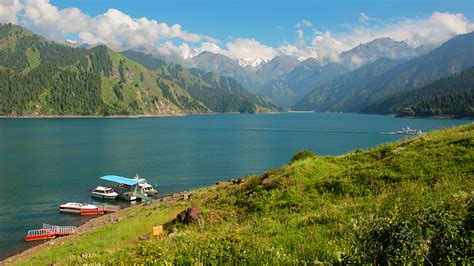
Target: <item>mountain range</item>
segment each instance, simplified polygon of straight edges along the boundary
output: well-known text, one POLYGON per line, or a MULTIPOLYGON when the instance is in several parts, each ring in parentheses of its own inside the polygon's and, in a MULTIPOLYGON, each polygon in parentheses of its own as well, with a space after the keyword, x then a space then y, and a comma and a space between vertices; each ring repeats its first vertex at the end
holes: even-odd
POLYGON ((240 60, 235 60, 221 54, 216 54, 209 52, 204 52, 194 57, 181 61, 184 66, 210 70, 225 76, 233 77, 249 91, 267 96, 278 105, 290 108, 317 86, 328 82, 339 76, 384 57, 396 60, 411 59, 424 53, 430 48, 426 47, 413 48, 404 42, 393 40, 389 38, 381 38, 358 46, 348 51, 342 52, 337 60, 333 62, 322 62, 313 58, 300 61, 293 57, 286 55, 277 56, 270 60, 266 60, 259 58, 240 60))
POLYGON ((280 106, 290 109, 324 112, 345 112, 394 113, 403 114, 459 116, 470 114, 471 80, 465 76, 472 75, 472 71, 463 72, 474 64, 474 33, 460 35, 437 47, 422 46, 414 48, 403 42, 385 38, 377 39, 341 53, 334 62, 325 62, 312 58, 300 61, 291 56, 281 55, 269 60, 258 58, 250 58, 238 61, 221 54, 207 52, 179 61, 183 64, 170 63, 171 59, 131 50, 118 53, 103 45, 94 47, 67 41, 63 44, 49 41, 21 27, 10 24, 0 25, 0 115, 154 115, 196 113, 269 112, 282 110, 280 106), (435 81, 451 77, 459 88, 448 88, 451 94, 445 95, 435 81), (439 103, 442 99, 452 103, 447 97, 455 98, 465 103, 460 110, 448 106, 440 107, 439 103), (443 94, 443 98, 430 99, 418 97, 421 91, 428 93, 432 90, 434 95, 443 94), (406 101, 403 97, 414 97, 424 102, 423 109, 414 101, 406 101), (463 71, 462 79, 455 76, 463 71), (455 82, 460 79, 468 83, 455 82))
POLYGON ((454 38, 428 53, 411 59, 401 59, 395 60, 387 58, 382 58, 374 62, 367 64, 328 83, 317 86, 307 95, 293 107, 297 110, 315 110, 321 112, 330 111, 357 112, 389 96, 394 94, 419 88, 437 80, 460 72, 474 65, 474 33, 472 32, 454 38))
POLYGON ((102 45, 87 49, 68 46, 49 41, 21 27, 10 24, 0 25, 0 114, 16 116, 21 115, 164 115, 194 113, 223 112, 270 112, 278 109, 267 98, 249 93, 237 82, 231 78, 204 71, 189 71, 180 66, 155 59, 149 60, 151 56, 136 53, 135 61, 130 53, 120 54, 102 45))

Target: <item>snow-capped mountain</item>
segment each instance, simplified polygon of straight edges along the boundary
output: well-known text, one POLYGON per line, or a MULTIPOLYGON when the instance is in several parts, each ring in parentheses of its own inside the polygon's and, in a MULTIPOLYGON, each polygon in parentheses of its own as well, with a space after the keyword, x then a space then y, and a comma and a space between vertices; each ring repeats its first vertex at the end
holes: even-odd
POLYGON ((269 61, 270 60, 259 58, 243 58, 245 59, 241 59, 238 61, 239 65, 245 68, 258 68, 269 61))

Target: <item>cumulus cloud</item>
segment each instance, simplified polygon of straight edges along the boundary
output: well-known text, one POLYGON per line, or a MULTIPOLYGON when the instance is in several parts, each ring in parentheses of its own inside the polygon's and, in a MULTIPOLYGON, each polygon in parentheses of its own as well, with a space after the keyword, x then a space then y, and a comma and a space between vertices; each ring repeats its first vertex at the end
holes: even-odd
POLYGON ((81 12, 78 8, 68 8, 61 10, 50 4, 48 0, 24 0, 24 16, 28 24, 29 23, 36 27, 42 33, 50 37, 56 36, 59 37, 66 33, 73 32, 77 32, 82 30, 88 28, 89 17, 81 12))
POLYGON ((22 9, 22 5, 20 4, 19 0, 0 0, 0 23, 16 23, 17 21, 17 13, 22 9))
POLYGON ((393 21, 382 22, 384 25, 375 29, 368 27, 355 27, 352 32, 353 39, 360 43, 367 42, 376 38, 388 37, 398 41, 403 41, 414 47, 425 45, 436 46, 457 35, 474 31, 474 24, 470 21, 462 14, 434 12, 431 16, 426 18, 412 19, 404 18, 393 21))
POLYGON ((223 54, 235 59, 246 59, 255 58, 270 59, 277 55, 288 54, 302 60, 312 57, 317 59, 322 63, 338 61, 341 52, 349 50, 362 43, 366 43, 377 38, 388 37, 398 41, 404 41, 414 48, 422 45, 437 46, 456 35, 474 31, 474 24, 462 14, 435 12, 428 17, 410 18, 393 18, 383 19, 371 17, 364 13, 359 13, 359 19, 342 31, 331 31, 308 20, 302 20, 295 25, 296 38, 293 43, 286 42, 276 47, 269 46, 253 38, 232 38, 223 44, 211 37, 187 31, 178 24, 171 25, 144 17, 134 18, 119 10, 111 8, 104 13, 92 17, 84 13, 79 8, 68 8, 60 9, 52 4, 47 0, 0 0, 0 23, 8 22, 19 23, 32 28, 41 34, 56 40, 64 40, 73 36, 76 40, 93 44, 106 44, 115 50, 136 49, 188 58, 204 51, 223 54))
POLYGON ((461 14, 435 12, 428 17, 414 19, 404 18, 388 19, 384 20, 370 17, 364 13, 360 13, 359 23, 355 23, 350 29, 344 32, 320 31, 313 27, 312 41, 309 45, 304 41, 303 22, 296 24, 296 31, 297 37, 295 45, 284 44, 277 49, 282 53, 293 55, 301 60, 311 57, 318 59, 323 63, 328 62, 337 62, 341 52, 349 50, 360 44, 369 42, 375 39, 388 37, 398 41, 403 41, 415 48, 422 45, 434 47, 438 46, 457 35, 474 31, 474 24, 461 14))
POLYGON ((266 59, 270 59, 274 57, 278 54, 274 48, 265 45, 261 43, 254 39, 238 38, 232 42, 226 43, 227 51, 228 55, 235 58, 239 59, 258 58, 266 59))

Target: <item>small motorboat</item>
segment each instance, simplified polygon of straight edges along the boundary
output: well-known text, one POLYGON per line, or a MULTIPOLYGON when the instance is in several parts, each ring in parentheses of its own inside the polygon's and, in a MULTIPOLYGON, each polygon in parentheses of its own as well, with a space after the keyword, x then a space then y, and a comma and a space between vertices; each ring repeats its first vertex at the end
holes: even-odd
POLYGON ((62 213, 67 213, 85 215, 91 215, 102 214, 104 213, 104 209, 99 207, 95 205, 83 203, 71 202, 59 206, 59 211, 62 213))
POLYGON ((95 197, 103 199, 114 199, 118 197, 118 193, 115 192, 112 188, 99 186, 92 190, 91 194, 94 198, 95 197))
POLYGON ((419 129, 412 129, 408 127, 406 128, 402 128, 402 130, 396 132, 397 134, 412 135, 420 135, 424 133, 419 129))
POLYGON ((155 195, 159 192, 153 188, 153 186, 147 183, 146 179, 142 178, 141 178, 137 175, 133 178, 139 182, 139 187, 141 188, 142 192, 149 196, 155 195))

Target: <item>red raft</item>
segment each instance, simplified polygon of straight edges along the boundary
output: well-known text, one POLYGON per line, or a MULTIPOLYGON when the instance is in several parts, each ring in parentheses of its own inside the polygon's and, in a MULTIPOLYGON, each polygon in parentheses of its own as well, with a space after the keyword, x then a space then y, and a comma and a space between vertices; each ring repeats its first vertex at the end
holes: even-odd
POLYGON ((25 241, 29 242, 30 241, 42 240, 56 238, 54 237, 61 236, 69 235, 78 234, 77 227, 73 226, 58 226, 46 224, 43 224, 43 228, 39 229, 31 230, 30 229, 25 237, 25 241))

